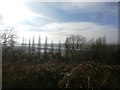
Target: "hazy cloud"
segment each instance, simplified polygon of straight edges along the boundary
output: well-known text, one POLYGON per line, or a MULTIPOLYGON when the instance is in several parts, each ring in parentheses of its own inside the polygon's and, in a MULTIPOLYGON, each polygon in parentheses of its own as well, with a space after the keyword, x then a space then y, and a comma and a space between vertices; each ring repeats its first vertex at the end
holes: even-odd
POLYGON ((116 42, 117 42, 118 38, 117 40, 118 36, 118 30, 114 27, 110 25, 105 25, 89 22, 69 22, 67 23, 54 23, 48 24, 42 27, 42 29, 47 30, 48 33, 52 35, 57 37, 58 35, 58 37, 61 36, 67 36, 73 34, 78 34, 83 35, 89 39, 92 38, 96 38, 100 36, 101 36, 101 37, 105 35, 108 41, 108 43, 113 42, 111 43, 116 42))

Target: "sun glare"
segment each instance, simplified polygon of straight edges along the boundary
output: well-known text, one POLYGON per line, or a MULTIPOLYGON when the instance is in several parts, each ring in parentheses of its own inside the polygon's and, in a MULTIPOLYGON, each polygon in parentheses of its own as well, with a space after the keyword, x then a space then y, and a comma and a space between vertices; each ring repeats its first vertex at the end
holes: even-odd
POLYGON ((2 19, 3 23, 11 25, 12 24, 13 25, 21 21, 28 19, 30 19, 32 14, 28 9, 29 8, 25 7, 25 4, 23 0, 0 0, 0 14, 2 17, 2 19))

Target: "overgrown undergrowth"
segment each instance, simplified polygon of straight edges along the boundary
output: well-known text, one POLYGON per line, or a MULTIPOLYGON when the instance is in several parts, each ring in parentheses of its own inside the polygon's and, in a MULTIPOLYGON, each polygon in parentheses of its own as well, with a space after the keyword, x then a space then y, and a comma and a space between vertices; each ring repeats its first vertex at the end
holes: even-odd
POLYGON ((93 62, 89 62, 89 61, 78 64, 68 63, 63 62, 59 62, 59 63, 51 61, 43 64, 31 64, 33 65, 25 64, 21 64, 18 62, 17 62, 12 65, 3 65, 3 88, 120 88, 120 66, 101 65, 97 63, 93 62))

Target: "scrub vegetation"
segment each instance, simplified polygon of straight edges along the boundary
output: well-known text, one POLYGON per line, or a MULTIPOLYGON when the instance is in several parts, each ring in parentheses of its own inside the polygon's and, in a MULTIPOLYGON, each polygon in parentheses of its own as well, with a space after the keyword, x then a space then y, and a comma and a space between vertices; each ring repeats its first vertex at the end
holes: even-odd
POLYGON ((85 88, 94 90, 96 88, 100 89, 103 88, 120 88, 120 62, 119 57, 120 49, 119 44, 107 44, 106 41, 107 41, 105 36, 96 38, 97 39, 86 40, 86 38, 81 35, 71 35, 67 37, 64 43, 59 42, 57 45, 57 48, 54 47, 55 45, 52 41, 50 45, 48 42, 49 38, 46 37, 45 43, 43 48, 42 45, 40 35, 38 38, 38 42, 36 45, 35 41, 35 37, 31 41, 29 38, 29 43, 26 43, 26 39, 24 38, 23 37, 23 41, 20 46, 15 46, 16 40, 16 35, 13 30, 7 30, 2 33, 1 32, 0 38, 2 42, 2 75, 3 73, 2 82, 3 88, 85 88))

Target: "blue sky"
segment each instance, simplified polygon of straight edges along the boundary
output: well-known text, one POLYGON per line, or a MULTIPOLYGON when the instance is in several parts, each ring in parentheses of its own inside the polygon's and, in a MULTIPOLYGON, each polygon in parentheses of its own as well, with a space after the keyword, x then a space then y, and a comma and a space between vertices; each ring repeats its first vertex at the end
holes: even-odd
MULTIPOLYGON (((118 3, 116 2, 72 2, 26 2, 24 3, 24 7, 21 11, 21 5, 19 8, 21 12, 15 15, 21 14, 14 20, 15 19, 11 20, 14 21, 12 25, 15 26, 19 33, 19 36, 22 37, 30 38, 34 35, 36 38, 36 42, 37 40, 38 35, 40 35, 43 40, 42 42, 44 42, 45 37, 48 36, 49 40, 50 43, 52 39, 54 42, 58 42, 60 39, 63 43, 64 41, 66 36, 73 34, 83 35, 89 39, 91 38, 95 38, 100 36, 104 36, 105 35, 108 40, 109 43, 117 42, 118 34, 118 3), (17 18, 21 18, 20 20, 17 18), (23 9, 26 8, 25 10, 23 9)), ((4 17, 3 19, 3 23, 5 21, 4 17)), ((3 18, 4 16, 6 14, 3 14, 3 18)), ((11 16, 13 16, 12 13, 11 16)))
MULTIPOLYGON (((39 2, 35 3, 31 2, 33 3, 28 3, 27 5, 30 9, 31 10, 36 13, 42 13, 43 15, 48 17, 51 18, 56 19, 52 22, 56 21, 57 22, 93 22, 103 24, 112 25, 116 27, 117 27, 117 11, 118 13, 117 6, 117 1, 116 3, 110 2, 98 2, 100 3, 92 2, 88 2, 82 3, 83 4, 84 4, 83 6, 79 6, 79 4, 81 4, 81 3, 77 2, 74 5, 73 2, 65 2, 67 3, 59 2, 52 2, 48 3, 42 2, 44 3, 39 2)), ((41 19, 41 17, 36 18, 39 19, 41 19)), ((51 19, 50 23, 52 21, 51 19)), ((46 19, 46 21, 45 24, 47 21, 46 19)))

